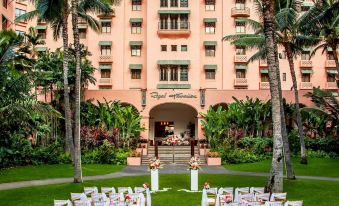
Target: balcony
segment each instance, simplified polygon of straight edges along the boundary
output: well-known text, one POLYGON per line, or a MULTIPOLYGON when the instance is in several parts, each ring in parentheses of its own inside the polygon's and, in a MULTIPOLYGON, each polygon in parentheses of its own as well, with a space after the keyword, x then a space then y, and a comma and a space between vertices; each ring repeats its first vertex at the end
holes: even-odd
POLYGON ((98 82, 99 85, 111 85, 112 83, 111 78, 100 78, 98 82))
POLYGON ((267 60, 259 60, 259 67, 268 67, 267 60))
POLYGON ((300 63, 300 67, 313 67, 312 61, 310 60, 301 60, 300 63))
POLYGON ((190 30, 190 23, 185 21, 183 22, 159 22, 158 27, 158 34, 161 35, 190 35, 191 31, 190 30))
POLYGON ((260 90, 266 90, 270 89, 270 87, 269 82, 260 82, 259 84, 260 90))
POLYGON ((231 12, 231 16, 234 17, 249 17, 250 15, 250 8, 246 7, 242 8, 232 8, 231 12))
POLYGON ((99 60, 99 62, 113 62, 113 59, 111 55, 100 55, 99 60))
POLYGON ((312 90, 313 88, 313 86, 311 82, 301 82, 300 85, 300 89, 303 90, 312 90))
POLYGON ((326 60, 325 65, 326 68, 336 68, 336 65, 335 60, 326 60))
POLYGON ((236 78, 234 84, 235 87, 247 87, 248 85, 247 78, 236 78))
POLYGON ((338 89, 336 82, 326 82, 326 87, 325 85, 326 89, 338 89))
POLYGON ((247 55, 235 55, 234 62, 235 63, 247 63, 248 60, 247 55))

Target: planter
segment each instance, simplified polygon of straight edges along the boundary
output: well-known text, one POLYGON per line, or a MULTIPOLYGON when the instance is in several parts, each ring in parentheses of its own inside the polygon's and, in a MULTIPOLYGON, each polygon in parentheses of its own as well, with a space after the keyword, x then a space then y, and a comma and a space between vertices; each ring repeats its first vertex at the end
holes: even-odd
POLYGON ((157 169, 155 170, 151 170, 151 190, 154 191, 158 191, 159 189, 159 170, 157 169))
POLYGON ((210 150, 211 149, 200 148, 199 151, 200 155, 207 155, 207 154, 210 150))
POLYGON ((140 166, 141 164, 141 157, 127 157, 127 165, 132 166, 140 166))
POLYGON ((191 191, 198 191, 198 170, 190 170, 191 172, 191 191))
POLYGON ((207 165, 212 166, 220 166, 221 164, 221 158, 219 157, 214 158, 208 157, 207 160, 207 165))
POLYGON ((137 148, 136 151, 141 154, 142 154, 143 148, 137 148))
POLYGON ((148 143, 141 143, 141 145, 140 143, 141 147, 147 149, 148 143))

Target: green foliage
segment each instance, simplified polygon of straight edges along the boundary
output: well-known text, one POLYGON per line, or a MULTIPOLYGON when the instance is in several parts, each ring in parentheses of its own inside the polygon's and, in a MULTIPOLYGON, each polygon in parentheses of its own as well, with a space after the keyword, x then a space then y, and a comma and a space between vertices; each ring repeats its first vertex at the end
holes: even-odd
POLYGON ((222 158, 223 163, 233 164, 246 163, 250 163, 257 162, 266 158, 263 156, 257 155, 252 152, 245 149, 235 148, 236 149, 226 150, 222 150, 224 149, 219 150, 219 152, 222 158))
POLYGON ((326 152, 322 150, 312 151, 314 150, 307 150, 307 156, 311 158, 321 158, 332 159, 337 158, 339 157, 336 153, 332 152, 326 152))
POLYGON ((271 137, 244 137, 240 139, 238 143, 238 147, 246 149, 252 152, 257 155, 261 155, 269 153, 273 147, 273 141, 271 137))

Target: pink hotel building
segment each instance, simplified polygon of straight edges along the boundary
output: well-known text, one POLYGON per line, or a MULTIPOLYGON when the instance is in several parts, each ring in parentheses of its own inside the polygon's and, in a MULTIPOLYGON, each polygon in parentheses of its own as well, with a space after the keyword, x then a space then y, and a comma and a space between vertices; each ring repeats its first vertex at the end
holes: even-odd
MULTIPOLYGON (((252 0, 123 0, 119 6, 114 7, 114 12, 109 16, 96 15, 102 26, 101 32, 97 33, 90 29, 85 22, 79 19, 79 29, 82 43, 92 52, 90 59, 97 69, 94 75, 98 82, 94 85, 89 85, 85 93, 85 99, 108 100, 118 100, 124 103, 133 105, 140 113, 143 118, 141 123, 146 129, 141 136, 147 139, 153 139, 160 136, 165 126, 171 124, 175 134, 179 134, 187 130, 189 122, 195 125, 195 138, 203 138, 200 112, 204 112, 211 106, 233 102, 232 96, 242 99, 248 96, 265 100, 269 99, 269 89, 267 64, 262 61, 257 61, 247 64, 247 60, 255 51, 238 48, 228 42, 221 41, 222 36, 239 33, 250 33, 251 29, 237 18, 247 18, 258 19, 252 0)), ((306 49, 304 53, 295 62, 300 97, 303 104, 310 104, 310 101, 302 96, 314 86, 337 91, 334 79, 336 73, 333 55, 337 52, 329 51, 323 56, 320 52, 310 59, 310 51, 306 49)), ((25 1, 11 0, 4 0, 0 10, 2 17, 2 28, 10 27, 19 32, 25 31, 29 26, 34 26, 41 36, 48 42, 37 49, 41 51, 52 50, 62 46, 62 41, 53 41, 52 32, 48 25, 35 20, 27 23, 13 24, 13 17, 31 9, 32 5, 25 1)), ((288 102, 293 102, 293 95, 291 78, 288 65, 284 52, 281 48, 279 52, 283 94, 288 102)), ((301 10, 305 11, 312 5, 312 1, 304 0, 301 10)))

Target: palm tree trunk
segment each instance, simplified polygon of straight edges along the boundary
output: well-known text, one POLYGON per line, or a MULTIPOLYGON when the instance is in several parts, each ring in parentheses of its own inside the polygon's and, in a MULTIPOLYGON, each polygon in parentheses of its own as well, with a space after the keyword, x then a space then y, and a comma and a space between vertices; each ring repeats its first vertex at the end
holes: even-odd
POLYGON ((74 104, 75 113, 74 122, 75 120, 74 135, 74 182, 78 183, 83 181, 82 180, 81 157, 80 134, 80 126, 81 128, 80 119, 80 101, 81 93, 80 95, 81 89, 81 67, 80 44, 78 26, 78 17, 77 10, 78 0, 72 0, 72 25, 73 31, 74 43, 76 58, 76 70, 75 93, 75 106, 74 104))
POLYGON ((295 98, 296 113, 298 130, 300 142, 301 152, 301 164, 307 164, 307 155, 304 137, 303 126, 300 110, 299 103, 299 96, 298 92, 296 76, 295 73, 293 56, 291 48, 289 44, 285 45, 285 47, 286 51, 290 69, 293 85, 294 92, 295 98))
MULTIPOLYGON (((69 61, 68 40, 68 18, 67 11, 62 11, 66 13, 63 18, 62 25, 63 48, 64 49, 63 66, 63 70, 64 92, 64 99, 65 121, 65 137, 66 141, 65 148, 67 153, 71 154, 71 156, 74 163, 74 146, 72 134, 72 121, 70 103, 70 99, 69 95, 70 95, 68 79, 68 67, 69 61)), ((67 1, 65 1, 65 4, 67 4, 67 1)))
POLYGON ((335 59, 337 73, 336 76, 336 81, 338 89, 339 87, 339 62, 337 52, 337 46, 335 43, 332 47, 331 45, 333 51, 334 61, 335 59))
POLYGON ((266 192, 283 192, 283 149, 282 126, 281 105, 279 91, 278 66, 278 62, 276 61, 276 57, 277 51, 275 45, 275 36, 274 13, 274 1, 270 0, 262 0, 263 10, 264 28, 265 42, 267 54, 267 58, 269 70, 269 77, 272 108, 273 134, 273 154, 271 167, 269 179, 265 188, 266 192))

